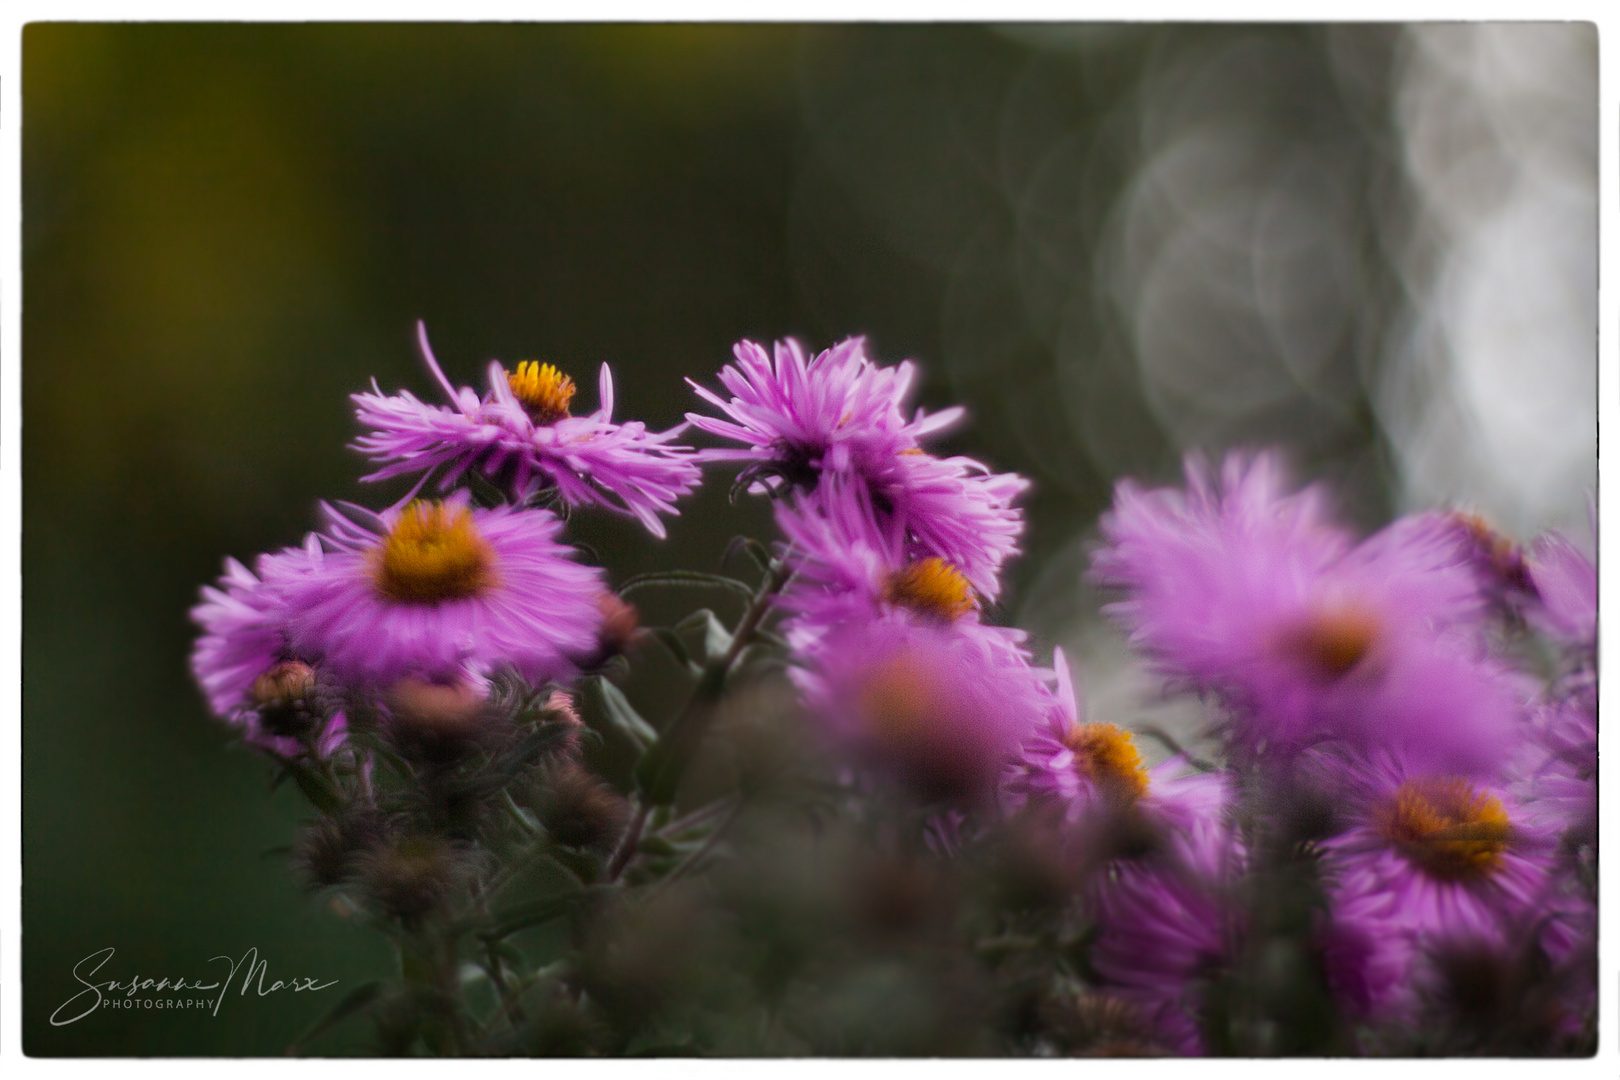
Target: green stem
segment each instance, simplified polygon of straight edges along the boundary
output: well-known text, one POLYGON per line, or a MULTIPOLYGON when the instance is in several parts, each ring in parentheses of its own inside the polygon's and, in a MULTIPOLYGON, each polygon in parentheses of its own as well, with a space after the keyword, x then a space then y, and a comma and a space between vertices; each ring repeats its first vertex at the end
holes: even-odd
POLYGON ((637 769, 638 809, 605 872, 604 881, 615 882, 635 855, 652 806, 672 803, 682 773, 713 721, 715 704, 723 697, 730 672, 753 639, 771 608, 774 599, 793 573, 784 559, 774 559, 733 634, 731 644, 723 655, 707 664, 687 704, 643 757, 637 769))

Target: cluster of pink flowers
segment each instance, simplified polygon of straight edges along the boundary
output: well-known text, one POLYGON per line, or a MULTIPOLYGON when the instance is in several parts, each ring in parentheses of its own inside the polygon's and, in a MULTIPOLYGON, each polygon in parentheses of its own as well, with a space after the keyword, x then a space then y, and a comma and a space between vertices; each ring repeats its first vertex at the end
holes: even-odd
POLYGON ((588 416, 571 416, 572 381, 552 366, 526 362, 509 371, 497 360, 489 365, 490 390, 481 400, 471 388, 451 389, 429 348, 424 330, 420 338, 424 359, 453 405, 430 406, 407 392, 354 394, 358 420, 369 429, 355 447, 383 467, 365 479, 421 474, 409 496, 377 514, 354 505, 321 505, 325 526, 298 546, 260 556, 253 571, 230 558, 217 587, 207 587, 192 616, 203 630, 193 653, 193 670, 215 714, 239 727, 248 743, 285 758, 307 752, 329 757, 343 744, 344 713, 317 705, 359 694, 386 713, 399 688, 422 684, 480 696, 494 673, 508 670, 535 685, 567 685, 604 653, 604 623, 615 607, 600 569, 586 565, 561 538, 564 520, 536 502, 549 498, 566 506, 600 506, 634 517, 656 536, 665 534, 658 514, 676 514, 672 500, 691 491, 700 480, 692 449, 672 442, 682 429, 652 435, 640 422, 612 423, 613 379, 603 364, 599 409, 588 416), (474 470, 499 489, 509 505, 486 508, 473 505, 466 489, 434 501, 416 498, 428 478, 439 473, 443 491, 474 470))
MULTIPOLYGON (((705 457, 747 463, 740 482, 774 495, 784 555, 797 573, 780 600, 800 693, 832 741, 868 772, 887 773, 941 806, 942 836, 960 835, 964 809, 1055 818, 1093 862, 1083 899, 1097 930, 1090 963, 1107 987, 1151 1017, 1160 1044, 1186 1054, 1207 1049, 1205 994, 1213 975, 1233 964, 1249 930, 1241 883, 1256 859, 1253 816, 1305 814, 1299 802, 1335 808, 1308 843, 1327 901, 1313 936, 1343 1013, 1369 1023, 1413 1012, 1437 994, 1446 957, 1473 950, 1508 959, 1532 950, 1555 966, 1593 949, 1593 900, 1576 884, 1573 853, 1595 838, 1595 568, 1566 538, 1548 534, 1525 553, 1470 514, 1414 514, 1361 541, 1333 520, 1321 488, 1290 489, 1276 454, 1231 454, 1218 466, 1190 457, 1185 489, 1150 490, 1121 482, 1090 574, 1124 596, 1108 608, 1171 688, 1198 693, 1213 709, 1225 766, 1198 772, 1182 754, 1147 769, 1128 730, 1088 718, 1061 650, 1050 670, 1034 666, 1023 632, 984 621, 1022 522, 1012 499, 1028 485, 965 458, 933 459, 919 445, 961 411, 906 419, 902 406, 914 369, 875 367, 857 338, 808 360, 792 341, 776 346, 775 360, 749 342, 720 377, 731 399, 698 388, 729 420, 690 416, 692 424, 746 445, 705 457), (1503 639, 1524 626, 1540 628, 1561 646, 1559 675, 1547 686, 1509 658, 1503 639)), ((1574 990, 1561 1023, 1579 1025, 1586 1004, 1574 990)))
POLYGON ((1523 549, 1460 511, 1413 514, 1364 539, 1335 522, 1322 488, 1294 489, 1275 453, 1188 458, 1185 487, 1148 490, 1125 480, 1102 521, 1090 577, 1121 597, 1107 608, 1169 688, 1204 700, 1219 750, 1214 764, 1179 754, 1149 769, 1128 729, 1091 716, 1066 656, 1039 667, 1024 632, 992 621, 1005 563, 1018 553, 1026 479, 924 446, 964 412, 908 413, 915 365, 878 366, 857 337, 812 357, 791 340, 767 350, 746 340, 718 375, 724 393, 691 384, 723 417, 698 414, 663 434, 611 420, 614 384, 604 365, 597 412, 572 416, 573 381, 549 364, 489 365, 487 394, 450 386, 422 338, 423 355, 451 404, 430 406, 406 392, 354 394, 372 479, 419 475, 411 495, 383 512, 323 504, 324 527, 297 546, 261 556, 252 570, 234 561, 192 614, 203 630, 192 663, 211 708, 259 748, 285 758, 343 753, 346 703, 360 695, 386 715, 405 687, 479 695, 498 671, 565 689, 608 654, 615 597, 561 537, 566 522, 542 503, 605 508, 634 518, 657 536, 706 463, 742 465, 738 487, 774 499, 780 628, 797 693, 856 794, 891 785, 925 808, 938 851, 1021 821, 1059 832, 1084 870, 1074 898, 1093 925, 1088 965, 1102 989, 1148 1017, 1156 1044, 1187 1055, 1210 1050, 1212 985, 1251 948, 1255 870, 1283 843, 1303 853, 1323 897, 1309 937, 1339 1010, 1363 1025, 1416 1016, 1442 999, 1458 956, 1572 971, 1548 1023, 1576 1028, 1590 1015, 1596 914, 1588 877, 1596 843, 1596 570, 1591 560, 1555 533, 1523 549), (739 445, 702 451, 673 442, 690 427, 739 445), (504 506, 474 506, 472 478, 501 491, 504 506), (1548 670, 1532 674, 1526 642, 1541 642, 1548 670), (442 500, 415 498, 437 476, 442 500))

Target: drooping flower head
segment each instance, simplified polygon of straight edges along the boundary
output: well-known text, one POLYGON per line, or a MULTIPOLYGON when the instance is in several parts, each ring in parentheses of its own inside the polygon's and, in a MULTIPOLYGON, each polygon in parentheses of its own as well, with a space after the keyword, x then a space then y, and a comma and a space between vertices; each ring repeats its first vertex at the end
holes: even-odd
POLYGON ((1321 870, 1328 896, 1328 921, 1322 937, 1330 982, 1346 1006, 1356 1015, 1377 1016, 1408 1006, 1435 978, 1433 962, 1441 953, 1465 949, 1503 953, 1535 940, 1556 958, 1567 954, 1575 939, 1568 903, 1551 871, 1550 837, 1533 822, 1516 799, 1497 785, 1474 778, 1426 771, 1391 753, 1365 757, 1339 754, 1323 758, 1324 774, 1340 802, 1346 828, 1322 844, 1321 870))
POLYGON ((441 490, 447 490, 470 469, 483 473, 519 503, 547 486, 568 506, 597 505, 636 517, 655 537, 666 535, 659 514, 678 514, 673 501, 695 489, 701 478, 691 448, 672 443, 685 426, 653 434, 640 421, 613 423, 614 393, 612 375, 606 363, 600 368, 598 409, 587 415, 572 414, 575 382, 553 365, 523 360, 512 371, 493 360, 488 369, 489 390, 481 398, 471 387, 453 388, 434 359, 423 326, 417 325, 425 362, 451 402, 450 406, 429 405, 407 391, 385 396, 373 383, 373 392, 352 395, 359 419, 370 431, 356 440, 355 447, 380 466, 366 480, 439 472, 441 490))
POLYGON ((742 448, 703 451, 705 461, 746 463, 739 481, 757 492, 813 491, 828 475, 865 486, 877 513, 894 521, 913 555, 938 557, 954 564, 988 600, 998 595, 1001 564, 1016 552, 1023 516, 1011 503, 1029 484, 1016 474, 993 474, 981 463, 966 457, 935 458, 922 449, 922 440, 953 425, 965 412, 957 406, 929 416, 919 409, 909 422, 903 412, 917 372, 910 360, 889 368, 878 367, 865 354, 863 338, 852 338, 808 360, 797 341, 778 342, 773 359, 761 346, 745 340, 735 347, 736 364, 722 368, 719 379, 732 396, 728 400, 692 381, 693 390, 730 419, 688 413, 688 420, 703 431, 744 444, 742 448))
POLYGON ((241 730, 246 743, 283 756, 296 756, 304 746, 300 736, 317 735, 319 753, 330 754, 341 744, 346 726, 342 713, 324 709, 316 670, 295 656, 287 638, 285 587, 319 562, 319 549, 312 536, 305 545, 259 556, 256 573, 229 557, 217 587, 203 586, 203 602, 191 610, 192 617, 202 630, 190 657, 193 672, 214 714, 241 730))
POLYGON ((298 653, 318 656, 335 677, 363 685, 387 687, 405 678, 457 682, 507 664, 532 683, 572 678, 577 660, 597 650, 603 590, 600 570, 576 562, 571 549, 555 541, 562 522, 546 510, 470 509, 462 499, 437 503, 416 502, 378 516, 350 506, 346 515, 326 507, 328 526, 319 563, 287 586, 289 641, 298 653))
POLYGON ((1276 456, 1232 454, 1218 474, 1196 457, 1187 462, 1187 491, 1143 491, 1127 481, 1119 486, 1114 509, 1101 522, 1107 545, 1096 553, 1091 574, 1097 582, 1126 590, 1126 599, 1109 607, 1163 672, 1189 687, 1217 693, 1228 708, 1233 743, 1247 754, 1287 754, 1324 739, 1397 744, 1463 771, 1490 770, 1517 735, 1531 689, 1506 667, 1485 657, 1481 630, 1484 600, 1472 571, 1460 558, 1455 540, 1438 531, 1399 523, 1359 544, 1326 519, 1323 495, 1315 487, 1288 494, 1276 456))

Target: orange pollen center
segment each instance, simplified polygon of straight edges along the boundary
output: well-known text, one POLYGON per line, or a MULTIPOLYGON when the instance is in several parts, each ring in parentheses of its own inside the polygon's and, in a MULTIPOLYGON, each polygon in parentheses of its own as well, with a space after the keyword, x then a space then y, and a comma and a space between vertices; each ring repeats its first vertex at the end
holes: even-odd
POLYGON ((1475 790, 1467 780, 1459 778, 1439 778, 1405 781, 1375 817, 1377 831, 1404 853, 1408 859, 1434 877, 1449 880, 1482 877, 1496 868, 1511 836, 1508 816, 1499 798, 1475 790))
POLYGON ((1089 723, 1072 726, 1063 742, 1075 754, 1074 769, 1109 796, 1124 802, 1133 802, 1147 792, 1149 781, 1148 772, 1129 732, 1113 724, 1105 723, 1089 723))
POLYGON ((378 593, 387 599, 407 603, 429 604, 481 595, 495 584, 495 553, 486 540, 478 533, 471 512, 465 508, 446 508, 443 504, 415 501, 404 509, 387 538, 371 552, 372 579, 378 593))
POLYGON ((507 372, 508 383, 512 393, 536 422, 543 425, 553 423, 570 415, 570 405, 576 390, 574 381, 551 364, 532 361, 521 361, 516 372, 507 372))
POLYGON ((949 563, 939 557, 927 557, 891 574, 884 585, 883 598, 888 603, 948 622, 953 621, 973 610, 975 603, 970 585, 965 577, 949 563))
POLYGON ((1369 612, 1353 607, 1323 609, 1313 613, 1293 629, 1287 640, 1288 649, 1314 672, 1325 679, 1334 680, 1346 675, 1366 657, 1378 637, 1379 623, 1369 612))

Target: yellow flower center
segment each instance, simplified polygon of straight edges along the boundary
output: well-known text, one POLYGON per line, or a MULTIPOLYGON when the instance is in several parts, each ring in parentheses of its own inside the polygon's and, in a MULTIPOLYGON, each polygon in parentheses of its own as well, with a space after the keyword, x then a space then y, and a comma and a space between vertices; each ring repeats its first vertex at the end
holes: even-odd
POLYGON ((517 372, 506 372, 510 390, 536 423, 544 425, 553 423, 570 415, 570 405, 576 390, 574 381, 551 364, 532 361, 523 361, 518 364, 517 372))
POLYGON ((1499 798, 1476 791, 1467 780, 1453 777, 1406 781, 1376 815, 1377 831, 1432 877, 1450 880, 1483 877, 1497 866, 1510 838, 1509 818, 1499 798))
POLYGON ((1147 792, 1149 781, 1148 772, 1129 732, 1113 724, 1105 723, 1090 723, 1072 726, 1063 742, 1075 754, 1074 769, 1109 797, 1125 803, 1133 802, 1147 792))
POLYGON ((415 501, 404 509, 385 541, 371 552, 373 580, 378 593, 387 599, 407 603, 428 604, 480 595, 495 585, 495 556, 492 548, 477 531, 471 512, 465 508, 447 509, 443 504, 415 501))
POLYGON ((1367 611, 1353 606, 1320 608, 1292 629, 1286 639, 1287 649, 1315 674, 1326 680, 1335 680, 1347 674, 1365 658, 1372 649, 1380 630, 1378 620, 1367 611))
POLYGON ((927 557, 891 574, 884 586, 883 598, 888 603, 948 622, 967 614, 975 606, 971 588, 967 580, 955 567, 939 557, 927 557))

